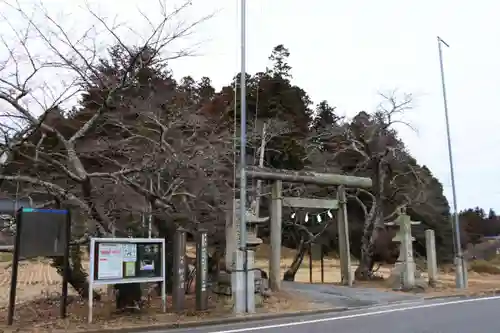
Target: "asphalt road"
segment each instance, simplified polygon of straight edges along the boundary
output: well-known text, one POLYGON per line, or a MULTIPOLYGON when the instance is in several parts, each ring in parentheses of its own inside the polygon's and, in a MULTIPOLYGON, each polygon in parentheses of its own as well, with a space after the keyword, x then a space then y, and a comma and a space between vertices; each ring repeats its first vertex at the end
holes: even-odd
POLYGON ((208 327, 148 332, 151 333, 254 333, 325 333, 329 332, 342 333, 470 333, 487 333, 500 332, 500 296, 484 298, 444 300, 438 300, 368 308, 335 313, 303 317, 279 319, 208 327))

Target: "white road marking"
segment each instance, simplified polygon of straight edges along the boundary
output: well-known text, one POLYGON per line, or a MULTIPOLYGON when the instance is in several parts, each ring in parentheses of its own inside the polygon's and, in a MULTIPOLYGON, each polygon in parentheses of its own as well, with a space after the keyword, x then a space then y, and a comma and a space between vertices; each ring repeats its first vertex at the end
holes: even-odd
POLYGON ((379 310, 370 312, 353 314, 329 318, 325 318, 292 322, 277 324, 273 324, 261 326, 215 331, 209 333, 233 333, 252 332, 277 328, 281 328, 326 322, 329 322, 355 318, 372 316, 396 312, 401 312, 415 309, 430 308, 442 306, 475 302, 500 299, 500 296, 491 296, 493 297, 488 297, 469 299, 458 300, 438 303, 414 305, 400 308, 379 310))

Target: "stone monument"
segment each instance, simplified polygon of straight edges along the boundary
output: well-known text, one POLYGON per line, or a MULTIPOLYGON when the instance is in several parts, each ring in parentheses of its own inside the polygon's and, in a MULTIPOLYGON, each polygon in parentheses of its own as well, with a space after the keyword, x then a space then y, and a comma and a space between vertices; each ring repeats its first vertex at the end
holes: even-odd
POLYGON ((413 242, 415 239, 411 233, 411 226, 420 224, 420 222, 412 221, 409 215, 408 216, 403 208, 398 214, 398 216, 394 222, 384 223, 389 226, 399 226, 399 230, 392 241, 400 243, 400 253, 396 263, 393 268, 389 280, 393 286, 394 289, 403 290, 410 290, 425 285, 425 281, 421 278, 421 274, 417 270, 413 254, 413 242))
MULTIPOLYGON (((255 234, 255 225, 267 222, 269 217, 258 218, 251 209, 247 211, 246 219, 247 225, 247 230, 246 251, 241 251, 238 247, 240 240, 240 218, 239 214, 240 204, 240 199, 234 199, 233 209, 229 211, 226 217, 226 241, 225 264, 226 270, 219 273, 218 281, 217 285, 218 293, 228 296, 234 296, 236 291, 232 288, 244 288, 244 286, 239 286, 238 281, 245 281, 241 279, 237 279, 237 274, 243 273, 239 267, 237 268, 238 255, 246 254, 247 270, 247 295, 255 295, 255 293, 262 293, 265 287, 259 270, 254 270, 255 250, 263 241, 255 234)), ((247 301, 246 308, 253 312, 255 308, 255 296, 253 297, 246 297, 247 301)))

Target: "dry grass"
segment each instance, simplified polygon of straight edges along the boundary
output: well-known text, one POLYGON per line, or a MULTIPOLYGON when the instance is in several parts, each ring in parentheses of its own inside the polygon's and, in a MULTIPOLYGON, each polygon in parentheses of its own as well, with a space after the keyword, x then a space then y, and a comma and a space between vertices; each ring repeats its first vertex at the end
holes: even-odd
MULTIPOLYGON (((449 296, 458 296, 462 295, 475 296, 495 294, 500 291, 500 282, 497 275, 474 273, 476 272, 469 272, 468 288, 465 291, 456 289, 455 280, 455 276, 448 274, 440 274, 437 286, 433 288, 429 287, 425 290, 419 290, 416 292, 426 298, 449 296)), ((355 283, 355 287, 360 288, 372 288, 384 291, 393 291, 387 280, 379 280, 381 281, 357 282, 355 283)))
POLYGON ((10 253, 6 253, 0 252, 0 263, 3 262, 11 262, 12 260, 12 254, 10 253))
POLYGON ((472 261, 469 265, 469 270, 477 273, 500 274, 500 267, 496 265, 496 264, 489 261, 483 260, 474 260, 476 261, 472 261))
MULTIPOLYGON (((469 281, 468 289, 464 294, 479 295, 477 294, 491 293, 500 289, 500 256, 498 256, 489 261, 476 260, 469 264, 469 281)), ((438 278, 439 282, 437 288, 428 288, 424 291, 426 297, 443 296, 457 293, 455 285, 455 275, 453 267, 449 265, 441 268, 438 278)), ((392 265, 384 265, 376 273, 384 279, 378 281, 360 282, 356 282, 354 286, 360 288, 371 288, 387 290, 392 290, 392 286, 388 285, 387 278, 390 276, 392 265)), ((327 256, 324 261, 324 283, 340 283, 340 261, 332 256, 327 256)), ((263 244, 256 255, 256 264, 259 268, 268 269, 268 259, 270 256, 270 248, 263 244)), ((309 258, 306 256, 296 276, 296 281, 310 283, 309 270, 309 258)), ((291 265, 295 252, 294 250, 283 248, 282 253, 281 268, 282 274, 291 265)), ((321 282, 320 261, 313 261, 313 283, 317 283, 321 282)), ((357 262, 353 261, 353 270, 357 269, 357 262)), ((424 279, 427 279, 427 275, 424 271, 422 275, 424 279)))
MULTIPOLYGON (((45 262, 41 261, 36 261, 34 262, 21 262, 19 266, 18 275, 18 282, 17 295, 16 299, 17 303, 21 303, 43 295, 48 295, 60 292, 61 290, 61 278, 53 268, 45 262)), ((0 263, 0 307, 5 306, 8 301, 10 285, 11 273, 10 263, 5 263, 0 263)))
MULTIPOLYGON (((335 258, 335 255, 327 255, 324 259, 324 283, 336 283, 341 281, 340 270, 340 263, 339 259, 335 258)), ((269 267, 269 260, 271 252, 269 245, 264 244, 258 247, 256 254, 256 266, 261 269, 268 271, 269 267)), ((309 283, 310 281, 310 264, 308 255, 306 255, 295 277, 295 281, 309 283)), ((282 252, 281 261, 281 276, 291 265, 297 251, 288 248, 283 247, 281 251, 282 252)), ((312 283, 321 283, 321 264, 319 260, 312 262, 312 283)), ((353 269, 357 268, 357 263, 353 261, 353 269)))

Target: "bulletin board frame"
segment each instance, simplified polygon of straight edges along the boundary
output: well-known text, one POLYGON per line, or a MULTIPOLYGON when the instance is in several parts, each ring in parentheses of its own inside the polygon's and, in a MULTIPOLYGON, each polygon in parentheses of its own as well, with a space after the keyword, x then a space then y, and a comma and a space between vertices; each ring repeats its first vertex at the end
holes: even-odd
POLYGON ((161 294, 163 310, 166 313, 166 278, 165 255, 165 239, 161 238, 90 238, 90 245, 89 286, 89 307, 88 322, 92 323, 93 295, 93 290, 95 286, 117 284, 162 282, 161 294), (151 268, 154 270, 153 276, 128 277, 127 270, 132 267, 129 263, 133 263, 134 272, 141 268, 149 268, 144 266, 152 263, 141 263, 140 260, 139 248, 146 245, 158 246, 158 250, 160 267, 153 263, 151 268), (133 251, 135 246, 135 262, 133 251))

